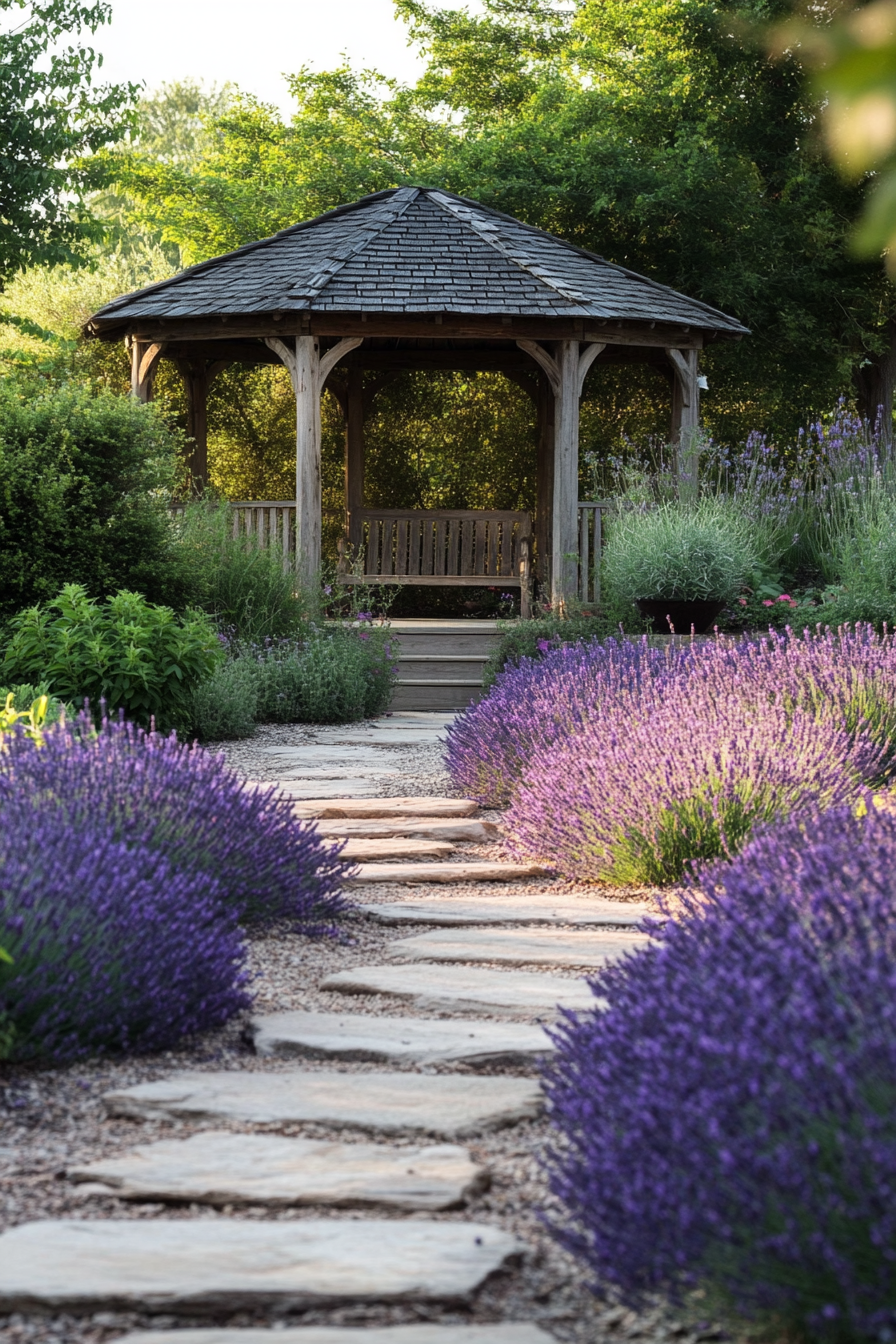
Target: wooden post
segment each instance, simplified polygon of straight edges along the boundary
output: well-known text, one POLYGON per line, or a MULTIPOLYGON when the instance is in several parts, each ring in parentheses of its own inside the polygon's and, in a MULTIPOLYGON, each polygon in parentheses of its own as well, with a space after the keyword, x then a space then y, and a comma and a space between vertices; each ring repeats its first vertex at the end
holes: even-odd
POLYGON ((539 434, 536 483, 536 516, 535 520, 536 568, 540 591, 544 593, 550 580, 550 540, 553 505, 554 447, 554 416, 555 404, 553 392, 545 376, 540 376, 539 381, 538 420, 539 434))
POLYGON ((579 341, 556 342, 554 356, 536 342, 520 339, 516 345, 531 355, 545 372, 554 394, 554 438, 550 554, 551 601, 556 610, 576 595, 578 588, 578 487, 579 405, 585 377, 593 362, 605 347, 603 342, 587 342, 580 353, 579 341))
POLYGON ((365 408, 363 386, 363 370, 354 368, 349 370, 347 383, 345 425, 345 489, 346 531, 353 558, 357 558, 362 539, 360 510, 364 507, 364 443, 363 432, 365 408))
POLYGON ((152 400, 154 380, 158 363, 165 349, 164 343, 143 342, 135 338, 130 340, 131 370, 131 393, 139 401, 147 403, 152 400))
POLYGON ((696 433, 699 427, 699 352, 695 349, 685 349, 667 348, 666 352, 673 370, 671 433, 671 442, 676 458, 676 474, 678 479, 680 495, 693 495, 698 487, 696 472, 698 464, 694 461, 696 433))
POLYGON ((278 338, 266 338, 266 344, 280 356, 289 371, 296 399, 297 417, 296 496, 296 518, 295 537, 297 570, 309 588, 317 584, 321 561, 322 506, 321 483, 321 432, 320 395, 327 376, 343 356, 362 343, 362 338, 344 338, 321 357, 317 338, 309 335, 298 335, 293 347, 278 338))

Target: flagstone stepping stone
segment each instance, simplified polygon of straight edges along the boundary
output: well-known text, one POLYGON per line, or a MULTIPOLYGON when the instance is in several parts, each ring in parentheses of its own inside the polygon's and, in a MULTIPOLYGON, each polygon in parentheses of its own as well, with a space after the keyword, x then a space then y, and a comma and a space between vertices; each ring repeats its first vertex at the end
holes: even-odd
POLYGON ((360 903, 359 908, 374 919, 387 924, 412 922, 449 926, 503 924, 551 924, 593 926, 636 926, 652 912, 649 905, 640 903, 594 899, 589 896, 578 898, 562 897, 557 899, 546 893, 527 893, 511 897, 490 899, 482 898, 444 897, 427 900, 380 903, 360 903))
POLYGON ((366 794, 373 801, 380 786, 375 778, 353 778, 340 777, 329 781, 317 779, 300 780, 282 779, 276 782, 280 792, 295 800, 295 815, 300 819, 317 815, 316 809, 327 807, 327 798, 340 799, 344 797, 348 788, 360 804, 366 794), (313 800, 312 805, 315 811, 307 813, 302 809, 305 798, 313 800))
POLYGON ((401 771, 372 765, 368 766, 363 762, 338 763, 328 766, 317 766, 313 765, 303 766, 296 762, 287 762, 286 766, 290 779, 313 781, 340 780, 344 789, 346 782, 358 778, 380 779, 398 777, 401 771))
POLYGON ((450 799, 442 797, 405 797, 370 799, 354 797, 344 793, 340 799, 332 796, 304 800, 295 810, 297 815, 324 819, 345 818, 385 818, 462 817, 471 815, 479 809, 476 801, 465 799, 450 799))
POLYGON ((462 965, 427 965, 401 964, 369 966, 336 972, 322 982, 320 989, 347 994, 388 995, 410 1001, 419 1008, 512 1016, 553 1018, 560 1006, 580 1011, 592 1009, 600 1004, 583 980, 522 971, 509 972, 462 965))
POLYGON ((435 863, 403 864, 378 863, 362 864, 352 873, 350 881, 353 886, 380 882, 410 884, 435 882, 444 883, 458 883, 496 881, 511 881, 526 877, 544 875, 544 868, 534 864, 517 864, 505 862, 477 861, 460 861, 451 863, 435 863))
POLYGON ((455 851, 455 845, 449 842, 414 838, 349 838, 343 847, 340 857, 346 860, 375 860, 387 858, 418 858, 427 857, 442 858, 455 851))
POLYGON ((227 1120, 261 1124, 312 1123, 393 1134, 424 1133, 452 1139, 512 1125, 540 1113, 541 1089, 533 1079, 514 1077, 491 1077, 486 1081, 474 1075, 426 1075, 396 1072, 324 1073, 298 1070, 274 1074, 234 1071, 178 1074, 162 1080, 104 1094, 103 1101, 110 1114, 145 1119, 227 1120))
POLYGON ((139 1331, 119 1338, 115 1344, 556 1344, 555 1338, 530 1322, 502 1322, 493 1324, 457 1324, 445 1325, 425 1323, 380 1327, 303 1326, 282 1329, 209 1327, 183 1330, 139 1331))
POLYGON ((294 1011, 253 1018, 249 1028, 257 1054, 267 1056, 329 1057, 410 1064, 465 1063, 471 1065, 526 1065, 554 1049, 541 1027, 518 1024, 384 1017, 368 1015, 348 1015, 294 1011))
POLYGON ((372 838, 407 837, 451 841, 487 843, 500 837, 500 829, 495 823, 470 820, 397 818, 393 820, 385 819, 321 821, 317 826, 317 833, 324 838, 372 838))
POLYGON ((436 1211, 458 1206, 489 1183, 487 1171, 473 1163, 467 1150, 454 1145, 399 1147, 369 1143, 350 1144, 274 1136, 205 1131, 184 1139, 174 1139, 143 1145, 123 1157, 109 1158, 68 1171, 71 1181, 100 1183, 122 1199, 196 1202, 217 1205, 264 1204, 275 1208, 313 1204, 340 1207, 385 1206, 404 1210, 436 1211))
POLYGON ((510 1234, 484 1224, 430 1221, 316 1219, 264 1222, 218 1219, 61 1220, 25 1223, 0 1235, 0 1313, 39 1310, 176 1310, 208 1314, 269 1306, 294 1307, 365 1302, 464 1301, 492 1273, 520 1255, 524 1247, 510 1234))
POLYGON ((373 1328, 318 1326, 279 1329, 275 1332, 266 1328, 237 1328, 215 1327, 170 1331, 139 1331, 120 1338, 115 1344, 556 1344, 555 1338, 530 1322, 504 1322, 495 1324, 476 1324, 444 1325, 424 1323, 373 1328))
POLYGON ((647 944, 650 940, 646 934, 581 931, 508 929, 487 930, 461 929, 430 932, 390 943, 385 954, 395 959, 415 961, 484 962, 512 965, 547 965, 561 967, 598 967, 608 961, 647 944))

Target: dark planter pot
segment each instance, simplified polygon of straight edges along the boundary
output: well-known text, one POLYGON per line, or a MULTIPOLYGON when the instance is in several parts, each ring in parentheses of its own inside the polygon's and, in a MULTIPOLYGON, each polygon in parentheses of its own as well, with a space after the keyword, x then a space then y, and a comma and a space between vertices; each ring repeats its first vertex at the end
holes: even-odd
POLYGON ((679 600, 643 599, 635 602, 640 614, 650 619, 655 633, 670 634, 670 621, 676 635, 704 634, 726 605, 723 601, 711 600, 679 600))

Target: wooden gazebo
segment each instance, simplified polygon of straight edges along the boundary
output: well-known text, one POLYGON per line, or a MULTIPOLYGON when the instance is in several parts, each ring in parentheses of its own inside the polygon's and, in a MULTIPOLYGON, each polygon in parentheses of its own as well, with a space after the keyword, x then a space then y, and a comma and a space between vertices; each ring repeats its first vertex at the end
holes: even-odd
POLYGON ((526 390, 538 407, 539 440, 535 540, 539 570, 555 604, 576 592, 579 543, 578 478, 579 404, 585 377, 594 363, 643 361, 656 366, 670 378, 672 442, 680 441, 699 423, 699 350, 712 339, 741 339, 747 329, 728 315, 474 201, 429 188, 405 187, 376 193, 119 299, 92 316, 87 333, 108 340, 125 338, 131 348, 133 393, 148 400, 159 359, 174 359, 187 384, 193 479, 207 477, 206 396, 213 376, 232 362, 285 364, 290 373, 298 409, 294 545, 301 570, 309 577, 318 571, 321 555, 320 395, 326 384, 337 394, 346 420, 346 527, 366 578, 396 582, 526 584, 528 521, 515 515, 421 514, 404 510, 364 510, 363 422, 378 381, 362 377, 367 370, 452 369, 500 371, 526 390))

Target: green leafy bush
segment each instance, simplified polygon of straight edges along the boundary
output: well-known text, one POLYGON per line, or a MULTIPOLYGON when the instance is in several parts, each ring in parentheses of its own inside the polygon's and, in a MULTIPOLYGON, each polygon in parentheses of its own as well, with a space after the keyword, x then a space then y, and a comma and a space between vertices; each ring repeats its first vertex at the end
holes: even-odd
POLYGON ((179 476, 181 438, 166 427, 155 408, 107 392, 91 393, 75 386, 50 387, 8 379, 0 381, 0 617, 12 615, 31 603, 50 600, 68 582, 80 582, 94 596, 101 597, 123 588, 141 591, 150 601, 163 601, 179 610, 190 604, 192 583, 184 552, 175 546, 166 501, 179 476))
POLYGON ((760 561, 751 543, 746 518, 723 499, 706 498, 693 505, 666 503, 646 512, 619 512, 609 520, 607 545, 604 552, 603 573, 609 596, 623 606, 643 599, 734 601, 760 561))
POLYGON ((147 727, 152 717, 160 729, 185 726, 189 722, 192 689, 211 675, 224 654, 209 617, 193 610, 179 617, 170 608, 149 603, 138 593, 123 591, 101 603, 89 598, 82 585, 68 584, 54 601, 25 610, 10 623, 12 635, 0 668, 0 679, 9 682, 43 679, 57 697, 77 703, 89 698, 95 713, 104 699, 109 711, 123 710, 126 717, 147 727))
POLYGON ((220 628, 231 632, 241 641, 249 643, 298 635, 308 623, 312 607, 310 597, 302 592, 294 563, 284 567, 282 548, 260 546, 254 537, 232 536, 233 515, 228 504, 200 501, 186 506, 177 524, 179 547, 192 575, 197 604, 212 615, 220 628))
POLYGON ((839 558, 839 569, 842 588, 837 594, 834 606, 838 621, 867 621, 879 626, 886 622, 892 625, 896 611, 896 502, 888 501, 874 516, 861 518, 853 534, 842 542, 839 558))

